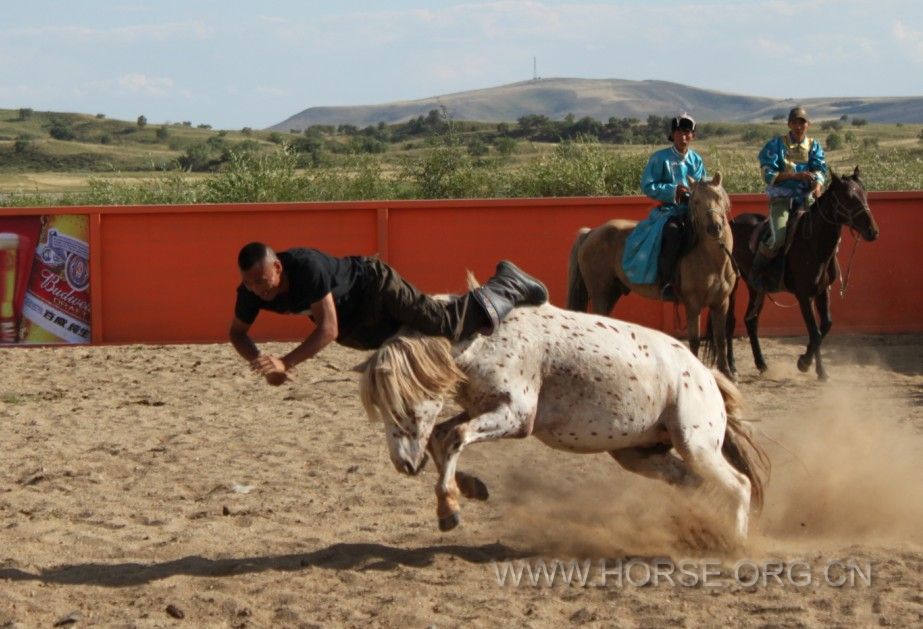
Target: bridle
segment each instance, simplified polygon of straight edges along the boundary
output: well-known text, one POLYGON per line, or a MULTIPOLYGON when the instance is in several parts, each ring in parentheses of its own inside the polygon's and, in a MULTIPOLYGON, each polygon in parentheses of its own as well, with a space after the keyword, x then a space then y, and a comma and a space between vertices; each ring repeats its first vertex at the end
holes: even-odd
MULTIPOLYGON (((831 186, 822 197, 829 195, 833 203, 833 208, 827 213, 820 203, 820 198, 818 202, 817 212, 821 219, 827 223, 833 225, 845 225, 853 232, 859 231, 855 224, 855 220, 856 212, 840 199, 835 190, 831 186)), ((867 208, 863 206, 862 211, 866 212, 867 208)))
MULTIPOLYGON (((728 227, 727 211, 710 205, 704 212, 705 217, 712 216, 716 217, 716 222, 721 224, 721 228, 717 235, 707 234, 714 239, 730 261, 735 274, 739 277, 741 273, 737 263, 732 253, 728 248, 723 239, 725 229, 728 227)), ((697 232, 701 232, 699 223, 696 213, 692 212, 693 221, 696 226, 697 232)), ((695 188, 692 189, 688 202, 691 209, 693 206, 693 201, 695 193, 695 188)), ((704 232, 708 233, 707 228, 704 232)))
MULTIPOLYGON (((843 226, 848 227, 854 239, 854 243, 845 274, 841 277, 839 294, 844 299, 848 288, 852 264, 860 239, 857 235, 859 230, 855 224, 856 212, 844 203, 837 195, 835 191, 831 186, 822 197, 830 196, 834 206, 828 215, 822 206, 819 198, 817 204, 817 215, 825 222, 836 227, 843 226)), ((867 205, 863 205, 862 211, 868 213, 867 205)), ((838 236, 837 248, 841 239, 838 236)))

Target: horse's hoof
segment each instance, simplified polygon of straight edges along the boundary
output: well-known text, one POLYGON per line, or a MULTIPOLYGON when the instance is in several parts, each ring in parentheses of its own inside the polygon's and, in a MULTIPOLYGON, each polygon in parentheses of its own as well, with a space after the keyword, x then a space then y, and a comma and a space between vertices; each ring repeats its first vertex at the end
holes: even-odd
POLYGON ((460 523, 460 515, 457 511, 447 516, 439 518, 439 527, 440 531, 445 532, 449 531, 457 527, 460 523))
POLYGON ((797 360, 797 367, 801 373, 807 372, 811 364, 810 360, 806 359, 805 355, 800 355, 797 360))
POLYGON ((768 371, 768 367, 766 363, 758 363, 756 366, 760 374, 764 374, 768 371))
POLYGON ((818 373, 817 376, 818 380, 822 382, 825 382, 829 380, 829 375, 825 372, 821 372, 823 373, 818 373))
POLYGON ((467 476, 460 478, 456 474, 456 481, 463 496, 469 499, 481 501, 486 501, 489 497, 489 491, 485 483, 476 477, 471 476, 467 476))

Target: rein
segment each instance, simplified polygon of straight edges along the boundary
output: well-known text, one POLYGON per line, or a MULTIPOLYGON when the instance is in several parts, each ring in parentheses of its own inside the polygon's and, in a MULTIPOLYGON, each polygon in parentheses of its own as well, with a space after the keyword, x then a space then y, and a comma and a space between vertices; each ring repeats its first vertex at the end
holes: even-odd
POLYGON ((839 292, 841 299, 844 299, 848 288, 852 265, 859 241, 857 234, 857 229, 854 222, 854 214, 846 204, 845 205, 832 189, 828 189, 827 193, 829 193, 833 202, 835 205, 831 213, 832 216, 828 216, 822 208, 818 198, 818 215, 826 222, 832 225, 847 226, 854 238, 854 243, 845 274, 841 278, 841 286, 839 292))
POLYGON ((841 299, 845 299, 845 297, 848 287, 852 264, 860 239, 856 236, 855 231, 851 229, 854 239, 854 244, 847 267, 846 273, 841 279, 841 285, 839 292, 841 299))

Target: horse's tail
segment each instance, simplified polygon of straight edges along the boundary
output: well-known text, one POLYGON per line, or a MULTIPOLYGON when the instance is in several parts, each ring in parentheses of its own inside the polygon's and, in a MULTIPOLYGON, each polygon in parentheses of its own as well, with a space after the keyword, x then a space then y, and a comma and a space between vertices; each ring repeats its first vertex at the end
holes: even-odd
POLYGON ((360 396, 368 417, 372 420, 380 419, 396 422, 403 417, 409 417, 416 405, 428 399, 440 399, 452 394, 460 383, 467 378, 457 366, 453 358, 449 341, 443 337, 408 335, 399 335, 386 342, 369 360, 360 379, 360 396))
POLYGON ((567 308, 570 310, 586 312, 589 299, 588 290, 579 268, 578 255, 581 247, 591 229, 587 227, 582 227, 577 234, 569 255, 568 270, 567 308))
POLYGON ((768 455, 756 442, 742 417, 742 396, 737 386, 721 373, 713 372, 724 401, 727 417, 727 423, 722 453, 732 466, 747 477, 751 485, 751 507, 757 512, 761 510, 764 500, 764 476, 768 479, 771 467, 768 455))

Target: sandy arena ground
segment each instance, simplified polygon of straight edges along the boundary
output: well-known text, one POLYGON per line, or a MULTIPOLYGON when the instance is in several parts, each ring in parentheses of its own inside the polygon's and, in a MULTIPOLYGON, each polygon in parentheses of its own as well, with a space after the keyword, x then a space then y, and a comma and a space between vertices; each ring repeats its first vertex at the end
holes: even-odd
POLYGON ((295 384, 273 389, 252 376, 228 345, 114 347, 0 350, 0 409, 3 461, 0 471, 0 627, 99 624, 109 626, 465 626, 582 624, 616 626, 921 626, 923 610, 923 336, 834 336, 825 350, 832 381, 822 384, 793 366, 803 338, 765 341, 770 373, 758 378, 744 340, 737 353, 749 419, 755 419, 774 464, 764 515, 754 524, 750 545, 740 557, 693 556, 673 543, 674 490, 623 471, 606 455, 579 456, 555 452, 533 439, 476 445, 462 455, 460 468, 479 474, 493 492, 487 503, 462 502, 462 527, 443 535, 436 528, 433 470, 413 478, 398 475, 391 466, 380 426, 367 422, 357 396, 357 375, 348 369, 366 355, 335 347, 302 368, 295 384), (589 586, 498 585, 497 570, 510 563, 591 558, 589 586), (781 559, 792 574, 750 586, 733 578, 733 565, 741 558, 759 567, 781 559), (699 584, 692 586, 644 575, 667 558, 686 559, 699 584), (871 573, 871 586, 858 577, 854 586, 834 587, 823 572, 833 560, 830 581, 838 581, 847 562, 871 573), (633 582, 600 581, 599 560, 613 570, 634 560, 633 582))

